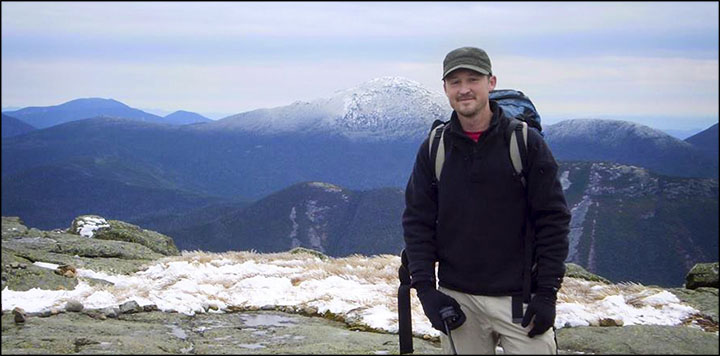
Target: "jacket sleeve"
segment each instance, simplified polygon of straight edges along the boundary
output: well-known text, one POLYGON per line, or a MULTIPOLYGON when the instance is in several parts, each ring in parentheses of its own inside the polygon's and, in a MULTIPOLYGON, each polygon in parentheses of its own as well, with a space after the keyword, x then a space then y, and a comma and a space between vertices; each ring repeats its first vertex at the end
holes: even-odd
POLYGON ((436 254, 435 238, 437 214, 437 190, 433 183, 432 170, 429 156, 428 139, 425 139, 418 152, 414 166, 405 191, 406 206, 402 217, 405 245, 405 250, 408 256, 411 279, 411 286, 416 287, 419 283, 435 281, 435 263, 437 259, 436 254))
POLYGON ((534 130, 528 130, 528 200, 530 219, 533 224, 535 233, 535 260, 537 264, 537 288, 551 288, 556 290, 560 288, 565 271, 565 266, 564 262, 568 254, 568 238, 571 215, 568 209, 558 174, 558 165, 553 156, 551 151, 540 134, 534 130))

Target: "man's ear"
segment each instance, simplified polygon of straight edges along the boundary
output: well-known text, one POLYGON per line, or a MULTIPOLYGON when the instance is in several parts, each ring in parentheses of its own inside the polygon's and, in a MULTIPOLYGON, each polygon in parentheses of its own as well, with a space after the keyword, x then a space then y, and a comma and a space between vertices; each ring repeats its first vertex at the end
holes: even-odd
POLYGON ((489 77, 489 86, 491 91, 495 89, 497 83, 497 79, 496 76, 493 75, 489 77))
POLYGON ((447 92, 446 83, 444 79, 443 80, 443 89, 446 94, 447 94, 447 92))

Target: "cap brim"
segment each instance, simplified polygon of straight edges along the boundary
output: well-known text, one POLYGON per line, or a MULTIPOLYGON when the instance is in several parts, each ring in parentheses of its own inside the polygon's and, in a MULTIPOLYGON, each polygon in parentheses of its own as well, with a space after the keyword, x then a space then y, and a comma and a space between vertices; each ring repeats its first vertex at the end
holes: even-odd
POLYGON ((444 79, 447 75, 456 70, 461 68, 468 69, 478 72, 484 75, 489 75, 490 73, 488 70, 481 68, 477 66, 465 64, 461 64, 453 67, 446 71, 443 75, 442 79, 444 79))

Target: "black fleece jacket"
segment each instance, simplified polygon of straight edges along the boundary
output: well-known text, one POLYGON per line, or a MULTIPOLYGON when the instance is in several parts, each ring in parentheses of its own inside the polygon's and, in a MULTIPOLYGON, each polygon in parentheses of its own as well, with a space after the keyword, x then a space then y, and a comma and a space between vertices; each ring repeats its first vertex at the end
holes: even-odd
POLYGON ((413 287, 435 280, 435 261, 439 262, 438 269, 439 284, 444 287, 470 294, 496 296, 521 295, 523 282, 523 238, 527 227, 533 235, 533 261, 536 265, 532 289, 545 288, 559 289, 565 270, 564 261, 568 253, 568 239, 570 216, 558 176, 558 166, 550 150, 538 132, 532 129, 528 130, 527 188, 523 186, 511 163, 508 140, 505 133, 509 121, 495 101, 489 101, 493 114, 489 128, 480 137, 477 143, 465 135, 454 111, 444 137, 446 156, 439 183, 434 184, 433 162, 429 156, 429 138, 425 139, 418 152, 412 174, 406 187, 406 206, 402 222, 413 287))

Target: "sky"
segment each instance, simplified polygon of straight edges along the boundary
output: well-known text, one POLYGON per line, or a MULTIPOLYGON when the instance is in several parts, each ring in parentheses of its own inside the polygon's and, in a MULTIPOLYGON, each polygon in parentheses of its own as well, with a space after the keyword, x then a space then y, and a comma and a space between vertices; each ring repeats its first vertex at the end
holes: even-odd
POLYGON ((625 119, 662 129, 704 129, 718 121, 718 2, 290 2, 2 2, 2 107, 51 106, 78 98, 95 97, 115 99, 131 106, 161 115, 184 109, 216 119, 242 112, 314 100, 383 76, 399 76, 420 82, 429 89, 442 92, 442 60, 450 50, 464 46, 477 46, 489 52, 499 87, 519 89, 532 99, 547 124, 570 118, 602 118, 625 119))
MULTIPOLYGON (((135 301, 141 306, 154 304, 160 311, 175 311, 189 315, 206 312, 205 306, 212 305, 218 309, 206 309, 211 313, 224 313, 230 310, 292 306, 296 310, 314 307, 320 315, 327 311, 376 330, 397 334, 397 269, 400 264, 400 256, 382 255, 369 257, 358 255, 342 258, 330 258, 323 260, 313 255, 284 253, 266 254, 243 252, 210 253, 197 251, 183 251, 182 256, 164 258, 131 275, 115 275, 78 268, 77 274, 81 282, 72 290, 43 290, 36 288, 26 291, 2 290, 2 310, 8 312, 18 307, 31 314, 54 308, 62 310, 68 301, 77 300, 90 310, 117 306, 129 301, 135 301), (107 280, 115 285, 108 287, 97 283, 93 287, 85 281, 86 277, 107 280)), ((600 319, 611 318, 626 325, 680 325, 699 310, 680 302, 675 295, 663 289, 635 284, 605 284, 567 277, 558 293, 556 328, 598 325, 600 319)), ((440 332, 434 329, 423 313, 421 305, 413 289, 411 295, 412 329, 415 336, 439 336, 440 332)), ((37 260, 33 265, 55 270, 59 265, 37 260)))

